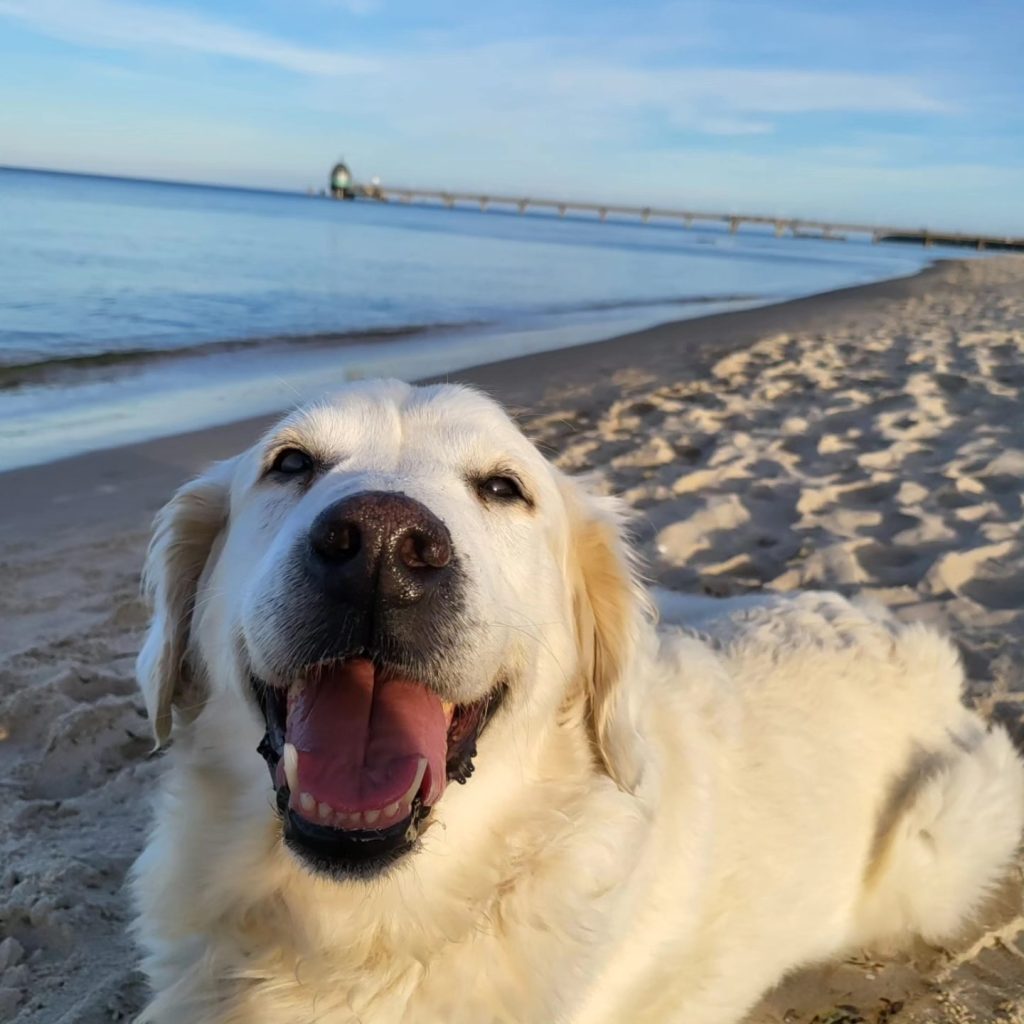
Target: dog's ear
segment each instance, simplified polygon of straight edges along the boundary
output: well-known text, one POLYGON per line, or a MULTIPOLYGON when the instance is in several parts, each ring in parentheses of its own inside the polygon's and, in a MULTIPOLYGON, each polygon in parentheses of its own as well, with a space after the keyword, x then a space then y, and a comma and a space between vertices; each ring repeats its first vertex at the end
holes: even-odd
POLYGON ((216 465, 203 476, 184 485, 157 514, 142 576, 143 591, 152 613, 149 629, 136 663, 136 672, 157 746, 162 745, 170 735, 172 724, 172 707, 176 704, 185 709, 198 710, 203 698, 186 658, 197 586, 216 538, 227 521, 230 482, 234 467, 234 459, 216 465))
POLYGON ((562 490, 569 518, 566 574, 571 583, 573 608, 589 728, 596 755, 605 771, 622 788, 631 791, 639 780, 633 710, 621 684, 633 667, 638 637, 651 605, 638 579, 634 555, 624 536, 625 508, 618 499, 593 494, 577 481, 562 477, 562 490))

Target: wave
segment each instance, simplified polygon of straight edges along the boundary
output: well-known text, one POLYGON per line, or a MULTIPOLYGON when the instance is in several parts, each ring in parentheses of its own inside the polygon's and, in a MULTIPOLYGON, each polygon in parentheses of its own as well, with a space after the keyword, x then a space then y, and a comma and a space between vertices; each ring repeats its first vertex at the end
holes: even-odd
POLYGON ((448 323, 418 324, 371 328, 337 332, 321 332, 299 335, 282 335, 220 340, 184 346, 123 349, 56 355, 49 358, 0 365, 0 390, 53 382, 79 372, 98 371, 130 367, 171 360, 186 360, 220 354, 258 350, 284 349, 298 345, 321 346, 350 345, 410 337, 431 332, 461 330, 485 325, 485 321, 463 321, 448 323))
MULTIPOLYGON (((171 347, 143 347, 61 354, 0 365, 0 391, 42 384, 66 383, 73 378, 144 367, 153 363, 191 359, 236 352, 283 350, 294 346, 329 347, 392 341, 439 333, 495 327, 499 320, 476 319, 461 321, 420 323, 303 334, 284 334, 247 338, 225 339, 171 347)), ((722 304, 763 300, 764 296, 753 294, 728 294, 724 295, 675 296, 612 300, 548 306, 541 309, 517 312, 501 319, 505 324, 520 325, 539 317, 608 312, 656 307, 722 304)))
POLYGON ((655 297, 646 298, 607 300, 561 306, 557 305, 546 307, 542 312, 548 314, 562 314, 582 312, 599 312, 663 306, 684 306, 755 301, 764 301, 765 295, 737 293, 714 295, 655 297))

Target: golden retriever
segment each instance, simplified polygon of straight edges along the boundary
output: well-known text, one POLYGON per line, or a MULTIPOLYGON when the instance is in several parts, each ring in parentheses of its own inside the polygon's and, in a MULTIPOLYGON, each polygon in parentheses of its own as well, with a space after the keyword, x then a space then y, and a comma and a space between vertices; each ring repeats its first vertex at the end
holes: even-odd
POLYGON ((174 732, 150 841, 133 874, 138 933, 154 995, 140 1019, 161 1024, 623 1024, 724 1024, 738 1020, 763 991, 795 966, 915 934, 936 942, 956 934, 1008 868, 1023 825, 1024 771, 1007 736, 961 705, 962 671, 952 645, 927 627, 899 625, 883 611, 822 592, 724 602, 662 594, 661 624, 635 573, 615 500, 594 495, 547 463, 494 402, 463 387, 364 382, 289 416, 250 449, 183 487, 159 515, 144 575, 154 613, 137 672, 158 743, 174 732))

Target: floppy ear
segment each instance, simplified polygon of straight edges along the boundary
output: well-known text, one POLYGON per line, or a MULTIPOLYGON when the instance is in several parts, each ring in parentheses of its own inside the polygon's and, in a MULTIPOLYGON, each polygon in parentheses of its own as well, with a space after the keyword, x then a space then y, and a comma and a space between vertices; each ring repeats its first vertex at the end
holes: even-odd
POLYGON ((636 573, 635 557, 624 537, 625 508, 618 499, 590 494, 578 482, 562 478, 562 491, 569 517, 569 541, 567 551, 567 576, 571 583, 573 606, 589 729, 597 757, 609 776, 623 789, 632 790, 640 779, 632 710, 622 684, 633 667, 638 639, 651 605, 636 573))
POLYGON ((184 485, 157 515, 142 577, 143 592, 152 610, 150 626, 136 663, 136 672, 157 746, 161 746, 171 734, 173 704, 197 710, 204 696, 186 661, 186 655, 197 586, 212 547, 227 518, 230 481, 235 460, 216 464, 206 475, 184 485))

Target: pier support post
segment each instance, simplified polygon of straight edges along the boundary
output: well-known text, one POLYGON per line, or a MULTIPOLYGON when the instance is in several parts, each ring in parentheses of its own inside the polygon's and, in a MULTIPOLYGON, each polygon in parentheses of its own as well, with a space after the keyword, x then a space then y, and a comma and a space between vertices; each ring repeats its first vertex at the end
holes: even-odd
POLYGON ((641 218, 643 223, 648 223, 650 218, 651 212, 650 208, 644 207, 641 212, 641 218))
POLYGON ((481 212, 485 212, 489 204, 489 197, 485 196, 481 196, 479 202, 481 212))
POLYGON ((523 213, 526 211, 529 201, 526 199, 522 199, 517 202, 517 209, 519 213, 523 213))
POLYGON ((600 207, 598 211, 599 218, 601 221, 605 221, 607 217, 608 210, 604 207, 600 207))
POLYGON ((565 204, 558 204, 558 213, 559 217, 564 217, 566 213, 567 208, 565 204))
POLYGON ((734 235, 738 230, 740 219, 736 217, 731 217, 729 223, 729 232, 734 235))

